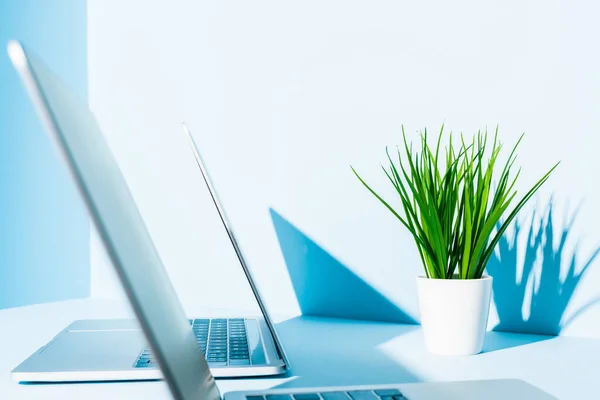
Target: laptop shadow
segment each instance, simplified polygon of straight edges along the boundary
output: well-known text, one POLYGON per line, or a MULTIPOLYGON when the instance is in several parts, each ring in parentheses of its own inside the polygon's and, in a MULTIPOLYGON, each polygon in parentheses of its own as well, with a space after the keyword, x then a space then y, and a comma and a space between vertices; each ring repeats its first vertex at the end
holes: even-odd
POLYGON ((418 326, 350 320, 300 316, 277 324, 276 328, 284 343, 292 371, 283 377, 294 377, 276 388, 291 388, 329 386, 368 385, 421 382, 422 379, 397 362, 388 357, 378 346, 396 337, 417 330, 418 326))
POLYGON ((418 324, 415 319, 354 273, 286 219, 270 207, 270 213, 284 259, 301 311, 303 316, 311 316, 399 323, 404 324, 418 324))

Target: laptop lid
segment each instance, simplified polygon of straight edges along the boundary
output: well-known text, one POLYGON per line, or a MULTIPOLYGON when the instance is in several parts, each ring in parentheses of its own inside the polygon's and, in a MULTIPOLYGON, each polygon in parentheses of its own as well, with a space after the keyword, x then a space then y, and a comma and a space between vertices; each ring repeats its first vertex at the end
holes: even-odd
POLYGON ((289 364, 271 318, 264 303, 261 298, 260 293, 254 280, 237 241, 230 223, 226 215, 224 208, 219 199, 215 188, 211 180, 205 163, 202 158, 198 147, 185 121, 182 125, 183 130, 188 140, 204 181, 209 191, 211 197, 215 206, 239 261, 264 318, 275 342, 278 351, 289 370, 289 364))
POLYGON ((122 284, 175 399, 220 399, 220 395, 208 366, 196 341, 185 314, 125 181, 91 111, 67 89, 63 83, 39 59, 16 42, 12 41, 8 44, 9 55, 54 143, 66 162, 116 270, 122 284))

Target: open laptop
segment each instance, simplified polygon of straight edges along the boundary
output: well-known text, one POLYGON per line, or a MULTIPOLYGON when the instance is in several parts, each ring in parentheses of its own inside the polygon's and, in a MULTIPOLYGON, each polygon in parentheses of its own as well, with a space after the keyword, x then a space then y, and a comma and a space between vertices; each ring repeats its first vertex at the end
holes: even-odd
MULTIPOLYGON (((174 398, 185 400, 220 400, 221 396, 203 352, 192 329, 121 173, 91 112, 76 100, 43 63, 26 51, 16 42, 9 42, 9 54, 14 65, 20 74, 54 142, 67 163, 115 268, 158 364, 174 398)), ((227 393, 225 400, 390 400, 477 399, 496 400, 513 399, 548 400, 553 398, 537 388, 518 380, 494 380, 446 383, 424 383, 377 386, 349 387, 331 387, 271 390, 255 392, 227 393)))
MULTIPOLYGON (((144 342, 138 323, 134 320, 116 319, 100 320, 77 320, 69 325, 49 342, 25 360, 12 371, 13 379, 20 381, 37 382, 109 381, 122 380, 149 380, 163 378, 152 350, 144 342)), ((263 316, 254 318, 197 318, 188 321, 215 377, 243 377, 277 375, 285 372, 287 363, 284 352, 254 281, 241 251, 193 138, 187 127, 184 123, 183 130, 188 139, 203 178, 243 270, 260 307, 263 316)), ((76 107, 71 102, 68 107, 76 107)))

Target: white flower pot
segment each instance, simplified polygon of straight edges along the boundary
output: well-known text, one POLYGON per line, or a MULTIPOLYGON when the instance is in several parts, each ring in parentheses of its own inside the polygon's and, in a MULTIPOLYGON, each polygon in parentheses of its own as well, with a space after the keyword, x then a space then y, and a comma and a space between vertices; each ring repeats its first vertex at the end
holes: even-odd
POLYGON ((444 355, 468 355, 477 354, 482 351, 489 313, 492 287, 492 278, 486 275, 480 279, 429 279, 420 275, 417 279, 417 289, 422 328, 427 349, 432 353, 444 355))

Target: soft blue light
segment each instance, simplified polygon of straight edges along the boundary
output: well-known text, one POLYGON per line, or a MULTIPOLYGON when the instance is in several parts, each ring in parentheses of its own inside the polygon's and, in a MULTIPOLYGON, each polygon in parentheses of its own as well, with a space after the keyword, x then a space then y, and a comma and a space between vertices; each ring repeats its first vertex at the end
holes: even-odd
POLYGON ((44 59, 83 99, 87 99, 86 1, 61 1, 27 0, 27 1, 0 1, 0 150, 0 309, 9 307, 88 296, 90 289, 89 254, 89 224, 86 212, 65 167, 57 157, 4 50, 8 39, 18 39, 44 59))

